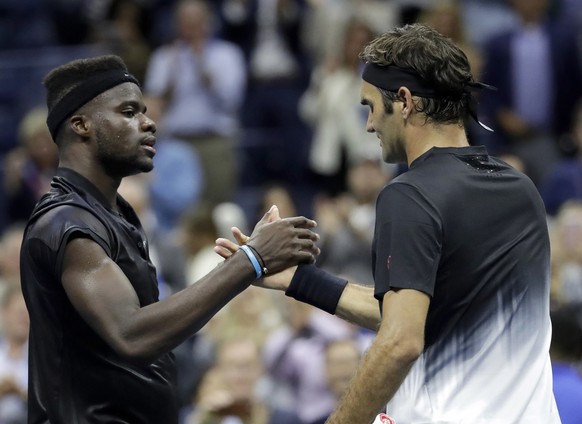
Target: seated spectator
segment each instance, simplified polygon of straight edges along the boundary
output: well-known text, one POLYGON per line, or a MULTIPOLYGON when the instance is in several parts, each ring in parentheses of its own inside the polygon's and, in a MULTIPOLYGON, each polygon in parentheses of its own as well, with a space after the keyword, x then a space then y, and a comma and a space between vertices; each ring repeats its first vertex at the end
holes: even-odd
POLYGON ((243 337, 223 341, 218 347, 215 366, 209 370, 203 379, 193 404, 193 408, 185 409, 183 424, 301 424, 294 412, 271 408, 260 397, 260 384, 263 373, 260 348, 254 341, 243 337))

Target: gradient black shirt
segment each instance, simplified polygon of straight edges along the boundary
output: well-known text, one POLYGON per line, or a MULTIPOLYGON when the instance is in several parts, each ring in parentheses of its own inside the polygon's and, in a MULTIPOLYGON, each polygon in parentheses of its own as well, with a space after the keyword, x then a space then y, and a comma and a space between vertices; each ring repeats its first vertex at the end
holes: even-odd
POLYGON ((483 147, 433 148, 415 160, 408 171, 396 178, 382 190, 378 200, 374 247, 375 296, 381 300, 388 290, 415 289, 431 296, 425 330, 425 348, 387 408, 387 413, 398 423, 447 423, 461 424, 559 422, 552 393, 551 367, 548 354, 551 331, 549 316, 549 241, 544 204, 531 180, 501 161, 489 156, 483 147))

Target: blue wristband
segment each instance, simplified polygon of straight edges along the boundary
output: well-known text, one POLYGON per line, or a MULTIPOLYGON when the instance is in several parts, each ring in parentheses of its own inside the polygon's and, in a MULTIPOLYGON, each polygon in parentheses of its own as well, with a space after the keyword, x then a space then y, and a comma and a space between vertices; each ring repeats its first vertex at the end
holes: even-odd
POLYGON ((243 245, 239 247, 245 253, 252 264, 255 270, 256 274, 256 278, 259 279, 263 274, 262 269, 256 257, 253 252, 248 246, 244 245, 243 245))

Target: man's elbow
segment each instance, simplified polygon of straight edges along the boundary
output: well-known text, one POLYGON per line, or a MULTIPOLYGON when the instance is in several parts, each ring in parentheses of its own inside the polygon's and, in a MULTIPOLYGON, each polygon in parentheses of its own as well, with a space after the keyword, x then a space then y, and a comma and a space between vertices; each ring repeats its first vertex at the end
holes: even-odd
POLYGON ((140 365, 145 365, 150 364, 156 360, 160 356, 159 352, 154 352, 151 347, 138 341, 132 341, 125 339, 117 339, 109 343, 111 348, 116 352, 119 357, 128 362, 140 365))
POLYGON ((413 364, 420 357, 424 350, 424 343, 422 339, 410 337, 402 337, 404 338, 394 339, 385 344, 386 349, 395 360, 405 366, 413 364))

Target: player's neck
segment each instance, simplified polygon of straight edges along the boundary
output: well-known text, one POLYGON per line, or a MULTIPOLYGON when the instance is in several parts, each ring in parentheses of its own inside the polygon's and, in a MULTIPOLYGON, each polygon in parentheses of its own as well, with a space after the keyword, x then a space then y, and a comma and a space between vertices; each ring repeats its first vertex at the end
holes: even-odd
POLYGON ((93 161, 83 161, 82 157, 72 161, 61 158, 59 165, 59 167, 65 167, 71 169, 84 177, 92 183, 103 195, 112 209, 116 209, 117 190, 121 182, 121 178, 114 178, 107 174, 104 169, 93 161))
POLYGON ((427 124, 421 125, 411 126, 407 128, 407 153, 408 165, 410 165, 414 160, 434 147, 466 147, 469 145, 464 128, 454 124, 441 125, 427 124))

